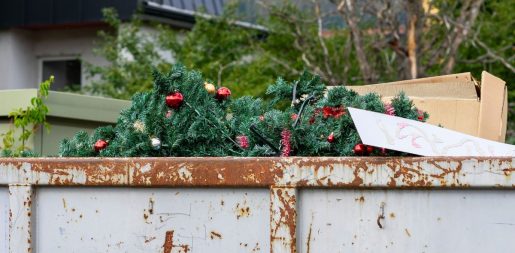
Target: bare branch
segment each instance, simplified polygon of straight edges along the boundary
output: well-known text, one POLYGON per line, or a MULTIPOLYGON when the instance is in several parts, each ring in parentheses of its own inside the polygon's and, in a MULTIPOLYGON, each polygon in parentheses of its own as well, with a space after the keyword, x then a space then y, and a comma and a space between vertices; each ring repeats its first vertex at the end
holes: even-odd
POLYGON ((474 42, 486 51, 486 55, 494 59, 502 64, 509 69, 514 73, 515 73, 515 67, 509 63, 506 59, 502 57, 497 54, 484 43, 475 36, 473 40, 474 40, 474 42))
POLYGON ((222 77, 223 71, 229 67, 230 67, 240 62, 238 61, 233 61, 225 65, 223 65, 219 63, 219 67, 217 75, 217 85, 220 86, 222 85, 222 77))
POLYGON ((299 75, 301 73, 298 70, 293 68, 286 62, 268 53, 265 52, 267 51, 262 50, 262 53, 266 53, 266 55, 269 59, 285 68, 286 69, 291 72, 295 75, 299 75))
POLYGON ((415 31, 416 30, 415 25, 417 18, 414 14, 410 19, 408 30, 408 56, 410 67, 410 74, 412 79, 417 78, 417 61, 416 46, 417 48, 415 31))
POLYGON ((331 77, 331 82, 334 82, 333 77, 333 73, 332 73, 329 61, 330 59, 329 52, 325 43, 323 36, 323 27, 322 18, 320 8, 320 2, 317 0, 315 4, 315 13, 317 18, 318 28, 318 38, 321 46, 323 50, 324 58, 324 63, 327 74, 327 75, 331 77))
POLYGON ((483 2, 483 0, 469 0, 464 2, 457 23, 454 28, 452 32, 452 42, 450 45, 449 50, 448 59, 443 69, 443 73, 447 74, 451 73, 453 68, 455 64, 456 59, 457 51, 462 42, 467 38, 469 32, 479 13, 479 9, 483 2))
POLYGON ((358 21, 353 13, 354 11, 355 4, 354 0, 341 0, 337 8, 342 16, 346 21, 351 33, 356 54, 360 67, 361 72, 363 79, 369 82, 373 82, 377 77, 374 70, 371 67, 368 61, 367 57, 365 53, 360 30, 358 26, 358 21))

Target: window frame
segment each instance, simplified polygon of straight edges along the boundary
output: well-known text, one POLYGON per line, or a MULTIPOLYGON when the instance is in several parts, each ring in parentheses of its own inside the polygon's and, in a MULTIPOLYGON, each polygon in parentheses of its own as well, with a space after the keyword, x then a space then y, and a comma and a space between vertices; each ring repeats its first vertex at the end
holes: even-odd
POLYGON ((77 60, 81 62, 80 69, 81 75, 80 86, 83 87, 84 76, 83 65, 79 55, 66 55, 64 56, 44 56, 38 57, 38 83, 42 83, 44 81, 43 78, 43 65, 44 61, 64 61, 77 60))

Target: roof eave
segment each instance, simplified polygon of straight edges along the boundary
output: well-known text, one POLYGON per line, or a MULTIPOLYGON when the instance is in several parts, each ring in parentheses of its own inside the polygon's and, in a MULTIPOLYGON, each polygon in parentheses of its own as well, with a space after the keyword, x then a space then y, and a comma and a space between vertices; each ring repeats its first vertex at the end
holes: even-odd
MULTIPOLYGON (((143 9, 144 13, 148 15, 155 16, 163 18, 167 18, 181 22, 195 24, 195 18, 199 17, 207 19, 214 19, 215 16, 200 12, 182 9, 171 6, 149 1, 143 1, 143 9)), ((267 28, 263 26, 241 21, 232 21, 231 23, 238 26, 249 29, 254 29, 263 32, 268 32, 267 28)))

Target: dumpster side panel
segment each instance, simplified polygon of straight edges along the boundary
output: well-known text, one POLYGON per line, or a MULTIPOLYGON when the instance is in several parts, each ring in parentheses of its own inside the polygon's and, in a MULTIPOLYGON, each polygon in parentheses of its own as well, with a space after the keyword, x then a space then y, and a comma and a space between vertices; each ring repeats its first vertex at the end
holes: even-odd
POLYGON ((513 240, 515 232, 515 192, 503 190, 390 190, 303 190, 299 192, 298 229, 298 252, 305 253, 328 252, 493 252, 513 252, 513 240))
POLYGON ((66 253, 71 252, 167 252, 270 252, 269 193, 268 189, 209 189, 205 188, 187 189, 182 188, 170 189, 92 188, 38 188, 36 192, 37 196, 36 213, 38 223, 36 227, 36 240, 38 252, 66 253))
POLYGON ((321 252, 512 252, 511 242, 515 235, 515 158, 464 157, 460 158, 439 157, 393 158, 389 157, 341 158, 236 158, 232 157, 206 158, 189 157, 185 158, 40 158, 0 159, 0 187, 9 187, 9 193, 0 193, 0 214, 8 212, 0 220, 3 234, 8 229, 7 243, 0 244, 0 250, 7 251, 6 245, 11 245, 14 252, 71 252, 271 252, 278 253, 321 252))
POLYGON ((9 214, 9 197, 8 188, 6 187, 0 187, 0 253, 7 253, 8 251, 9 237, 9 220, 8 216, 9 214))

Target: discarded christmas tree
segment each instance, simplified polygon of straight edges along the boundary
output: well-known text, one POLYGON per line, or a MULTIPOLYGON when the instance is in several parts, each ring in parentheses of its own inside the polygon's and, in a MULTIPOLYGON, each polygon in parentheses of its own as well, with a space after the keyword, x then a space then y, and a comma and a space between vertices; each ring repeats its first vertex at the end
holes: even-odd
POLYGON ((60 146, 60 156, 70 157, 81 156, 121 157, 176 156, 327 156, 398 155, 398 153, 379 149, 361 144, 359 136, 346 107, 353 107, 423 121, 429 116, 416 109, 408 98, 401 93, 389 104, 385 105, 377 94, 360 95, 343 87, 338 87, 328 90, 318 77, 305 72, 299 79, 291 83, 279 78, 276 83, 270 86, 267 93, 272 98, 268 103, 258 98, 247 97, 231 100, 231 91, 223 87, 216 88, 210 83, 204 81, 200 73, 188 70, 180 65, 175 65, 169 74, 154 73, 154 87, 152 91, 134 95, 131 108, 122 112, 115 126, 100 127, 90 136, 85 132, 81 131, 72 138, 63 140, 60 146))

